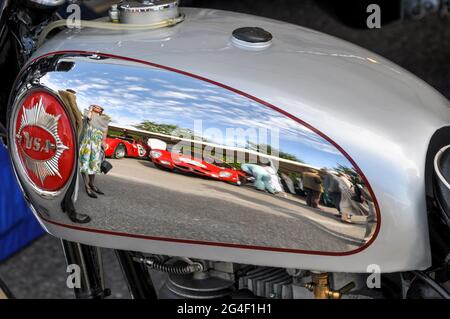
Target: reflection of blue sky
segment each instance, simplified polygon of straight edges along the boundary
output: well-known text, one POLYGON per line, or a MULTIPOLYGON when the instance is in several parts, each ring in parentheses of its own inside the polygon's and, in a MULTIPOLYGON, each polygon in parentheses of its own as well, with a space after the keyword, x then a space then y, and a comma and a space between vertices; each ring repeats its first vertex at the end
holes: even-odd
POLYGON ((337 163, 347 166, 351 166, 347 159, 331 144, 307 128, 279 113, 252 100, 212 84, 175 73, 150 67, 144 73, 141 67, 128 66, 124 73, 124 67, 112 64, 78 63, 71 72, 56 72, 46 74, 42 79, 43 83, 50 83, 58 89, 74 89, 77 93, 77 101, 80 108, 85 109, 91 104, 98 104, 104 107, 106 112, 112 119, 112 123, 127 126, 139 124, 143 120, 149 120, 157 123, 174 124, 182 128, 194 130, 194 121, 202 120, 203 137, 212 142, 229 146, 244 146, 248 136, 241 136, 231 139, 226 136, 226 129, 232 128, 245 130, 252 128, 261 131, 267 130, 269 137, 265 140, 259 139, 250 141, 260 143, 271 143, 271 129, 278 128, 279 142, 274 144, 282 151, 293 155, 311 165, 321 167, 335 167, 337 163), (213 134, 218 132, 223 134, 213 134))

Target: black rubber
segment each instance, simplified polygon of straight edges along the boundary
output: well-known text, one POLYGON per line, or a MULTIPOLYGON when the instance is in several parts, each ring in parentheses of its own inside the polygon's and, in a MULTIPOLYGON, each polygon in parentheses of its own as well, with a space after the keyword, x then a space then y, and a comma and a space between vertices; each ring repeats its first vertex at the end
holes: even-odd
POLYGON ((234 38, 238 39, 239 40, 251 43, 262 43, 270 41, 272 38, 272 34, 269 32, 259 27, 243 27, 241 28, 235 29, 232 34, 234 38))
POLYGON ((126 155, 126 148, 123 144, 119 144, 119 146, 118 144, 114 150, 114 155, 113 153, 114 158, 119 159, 123 157, 117 157, 116 154, 117 150, 120 148, 124 149, 124 155, 125 153, 124 158, 126 155))

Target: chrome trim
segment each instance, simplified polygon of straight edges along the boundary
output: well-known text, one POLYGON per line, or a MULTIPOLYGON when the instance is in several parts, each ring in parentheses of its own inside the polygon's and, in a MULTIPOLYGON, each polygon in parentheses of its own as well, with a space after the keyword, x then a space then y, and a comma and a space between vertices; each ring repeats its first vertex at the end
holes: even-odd
POLYGON ((450 145, 447 145, 439 150, 436 154, 434 158, 434 169, 437 176, 442 183, 450 190, 450 182, 446 180, 444 176, 442 174, 439 166, 441 157, 445 150, 449 149, 450 147, 450 145))
POLYGON ((62 5, 67 1, 65 0, 27 0, 27 1, 41 6, 50 7, 57 7, 62 5))
POLYGON ((124 1, 118 4, 117 6, 119 13, 119 19, 121 23, 128 24, 143 24, 143 25, 161 22, 166 20, 173 19, 180 17, 177 0, 167 0, 145 1, 137 1, 134 0, 130 1, 124 1))
MULTIPOLYGON (((87 196, 79 173, 77 180, 80 190, 77 195, 62 193, 48 201, 36 195, 28 180, 19 179, 32 204, 46 221, 79 229, 85 226, 72 223, 61 211, 61 197, 72 196, 77 212, 90 215, 92 219, 86 226, 85 230, 122 234, 155 240, 173 241, 215 245, 238 245, 249 248, 283 250, 302 253, 348 254, 366 247, 374 238, 379 225, 379 211, 369 185, 365 178, 340 149, 322 134, 274 108, 217 83, 164 68, 99 54, 99 59, 90 59, 90 54, 50 54, 31 63, 19 79, 17 91, 29 92, 23 88, 34 87, 36 83, 56 94, 69 88, 76 93, 77 113, 81 114, 91 105, 101 105, 112 121, 109 127, 109 135, 132 134, 137 139, 159 139, 159 145, 166 145, 167 158, 174 167, 169 167, 162 162, 130 158, 117 160, 108 159, 114 166, 108 175, 96 176, 96 185, 107 194, 94 199, 87 196), (319 208, 308 207, 296 179, 303 179, 303 189, 320 187, 314 184, 323 183, 326 176, 334 186, 345 218, 336 217, 337 209, 320 204, 319 208), (237 186, 237 181, 221 179, 222 166, 233 174, 239 172, 247 185, 237 186), (223 160, 236 166, 236 171, 224 164, 223 160), (37 76, 39 81, 29 82, 37 76)), ((74 120, 78 115, 66 104, 66 111, 71 113, 74 120)), ((12 111, 17 112, 17 102, 12 111)), ((13 155, 15 166, 19 166, 13 155)))
POLYGON ((153 1, 127 1, 118 4, 121 11, 128 12, 142 12, 157 11, 175 8, 179 5, 178 0, 157 0, 153 1))

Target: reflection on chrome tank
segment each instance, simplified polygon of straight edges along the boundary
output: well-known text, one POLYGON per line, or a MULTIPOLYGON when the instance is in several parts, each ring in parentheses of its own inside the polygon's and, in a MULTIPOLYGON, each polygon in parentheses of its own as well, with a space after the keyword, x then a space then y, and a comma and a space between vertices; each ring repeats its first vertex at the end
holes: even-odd
POLYGON ((12 148, 13 156, 21 160, 15 165, 19 178, 31 182, 24 184, 30 201, 46 221, 157 239, 206 242, 221 245, 248 246, 296 252, 347 253, 367 245, 376 232, 379 212, 368 182, 355 165, 331 140, 319 132, 269 105, 214 82, 160 67, 99 55, 59 54, 39 59, 28 66, 30 77, 21 79, 23 92, 18 98, 10 134, 16 142, 12 148), (59 108, 65 109, 66 116, 57 115, 59 108), (78 158, 70 163, 71 152, 78 158))

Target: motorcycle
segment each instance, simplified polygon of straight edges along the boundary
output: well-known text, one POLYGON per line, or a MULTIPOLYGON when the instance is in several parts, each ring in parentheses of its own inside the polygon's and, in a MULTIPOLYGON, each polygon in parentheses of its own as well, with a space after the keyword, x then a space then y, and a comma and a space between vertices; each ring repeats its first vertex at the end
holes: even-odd
POLYGON ((30 0, 15 2, 3 0, 0 5, 1 69, 11 75, 2 79, 10 97, 7 104, 3 94, 0 117, 17 180, 34 214, 48 233, 61 239, 68 266, 80 269, 80 285, 73 285, 76 298, 105 298, 111 293, 104 285, 100 247, 114 249, 133 298, 307 298, 336 299, 349 297, 449 298, 450 242, 450 115, 448 100, 415 76, 380 56, 342 40, 295 25, 249 15, 218 10, 179 7, 176 0, 124 1, 111 5, 107 16, 92 20, 59 21, 57 11, 66 1, 30 0), (185 157, 206 159, 217 158, 237 169, 250 164, 253 170, 268 172, 276 179, 281 175, 301 186, 301 193, 281 189, 273 192, 247 183, 238 187, 215 180, 173 173, 156 168, 152 162, 132 159, 110 160, 113 168, 107 175, 100 174, 101 161, 97 154, 110 126, 124 127, 134 136, 162 140, 185 157))

